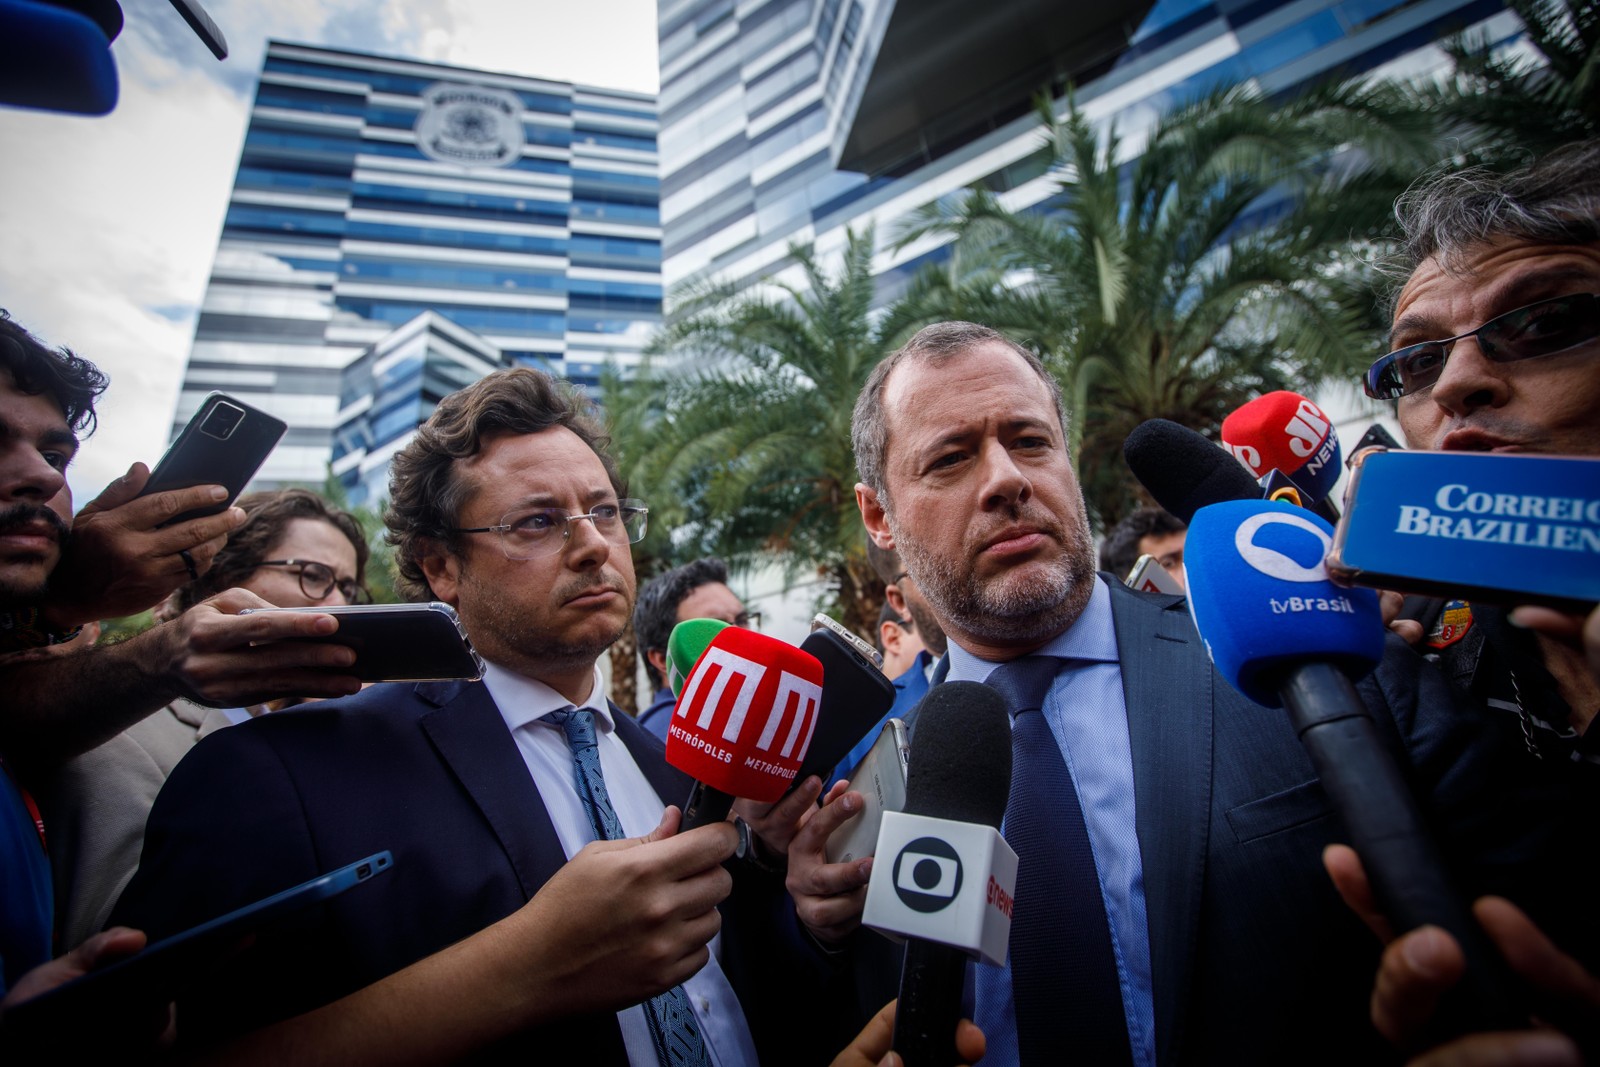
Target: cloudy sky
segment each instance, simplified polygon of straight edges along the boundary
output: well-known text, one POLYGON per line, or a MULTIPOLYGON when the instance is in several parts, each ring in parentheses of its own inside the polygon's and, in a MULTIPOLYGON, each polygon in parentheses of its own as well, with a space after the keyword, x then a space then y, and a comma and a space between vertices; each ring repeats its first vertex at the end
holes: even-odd
POLYGON ((122 82, 120 104, 110 116, 94 119, 0 107, 0 306, 51 345, 66 345, 99 365, 113 383, 99 407, 102 427, 84 446, 69 478, 79 506, 137 459, 153 464, 165 446, 180 380, 243 139, 250 99, 268 38, 412 57, 614 88, 657 91, 655 0, 240 0, 203 0, 230 43, 230 58, 217 63, 166 0, 121 0, 127 24, 113 47, 122 82))

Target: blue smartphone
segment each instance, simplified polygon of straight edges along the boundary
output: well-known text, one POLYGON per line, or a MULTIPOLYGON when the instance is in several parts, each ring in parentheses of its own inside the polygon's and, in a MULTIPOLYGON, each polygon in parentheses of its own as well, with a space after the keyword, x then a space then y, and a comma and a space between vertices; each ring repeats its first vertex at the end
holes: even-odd
POLYGON ((29 1033, 59 1036, 73 1032, 66 1027, 96 1026, 131 1011, 146 1011, 169 1002, 184 983, 192 980, 206 968, 227 956, 242 939, 305 907, 330 898, 382 874, 394 865, 390 851, 382 851, 152 944, 136 954, 107 965, 6 1010, 3 1021, 6 1038, 24 1037, 29 1033))

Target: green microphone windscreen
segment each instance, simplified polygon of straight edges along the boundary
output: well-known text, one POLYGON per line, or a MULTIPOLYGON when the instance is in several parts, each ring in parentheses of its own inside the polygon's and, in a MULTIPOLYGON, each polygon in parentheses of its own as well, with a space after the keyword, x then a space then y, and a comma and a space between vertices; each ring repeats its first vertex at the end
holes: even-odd
POLYGON ((667 647, 668 673, 668 684, 675 697, 680 695, 683 685, 694 665, 719 632, 729 626, 726 622, 710 619, 690 619, 677 624, 670 634, 667 647))

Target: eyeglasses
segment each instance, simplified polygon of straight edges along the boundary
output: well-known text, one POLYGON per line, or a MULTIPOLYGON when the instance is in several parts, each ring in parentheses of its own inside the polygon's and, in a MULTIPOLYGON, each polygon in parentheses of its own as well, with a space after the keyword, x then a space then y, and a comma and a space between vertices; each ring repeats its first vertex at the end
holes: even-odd
POLYGON ((328 565, 314 561, 288 559, 259 562, 260 567, 272 566, 299 567, 298 578, 300 587, 305 596, 316 601, 324 600, 336 587, 348 604, 362 604, 370 602, 370 593, 354 578, 339 579, 328 565))
POLYGON ((759 611, 752 612, 746 611, 735 617, 733 625, 740 628, 759 630, 762 623, 763 614, 759 611))
POLYGON ((583 519, 589 520, 603 537, 617 544, 631 544, 641 541, 646 533, 648 509, 641 500, 625 499, 615 504, 599 504, 587 513, 574 514, 560 508, 514 509, 506 513, 497 525, 474 528, 458 528, 453 532, 465 534, 491 532, 499 534, 503 552, 508 559, 521 561, 559 552, 570 537, 571 523, 583 519))
POLYGON ((1442 340, 1422 342, 1388 353, 1368 368, 1363 382, 1366 395, 1378 399, 1396 399, 1432 386, 1441 375, 1455 343, 1472 336, 1484 356, 1493 362, 1506 363, 1561 353, 1596 340, 1600 335, 1600 294, 1578 294, 1544 300, 1493 318, 1473 331, 1442 340))

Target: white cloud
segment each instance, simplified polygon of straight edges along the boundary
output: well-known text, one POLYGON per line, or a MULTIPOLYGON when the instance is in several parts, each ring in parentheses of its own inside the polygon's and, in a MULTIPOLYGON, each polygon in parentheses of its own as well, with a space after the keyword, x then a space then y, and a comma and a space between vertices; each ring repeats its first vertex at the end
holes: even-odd
POLYGON ((411 0, 403 4, 377 0, 209 0, 205 6, 230 42, 230 58, 218 64, 167 5, 123 2, 128 23, 113 49, 122 78, 122 99, 113 115, 92 119, 0 108, 0 232, 6 233, 7 255, 0 258, 0 305, 49 343, 67 345, 98 364, 113 380, 101 407, 101 430, 85 445, 70 477, 78 502, 86 501, 137 458, 153 463, 165 446, 194 323, 215 249, 246 123, 248 103, 269 37, 643 91, 656 90, 655 9, 653 0, 411 0))

